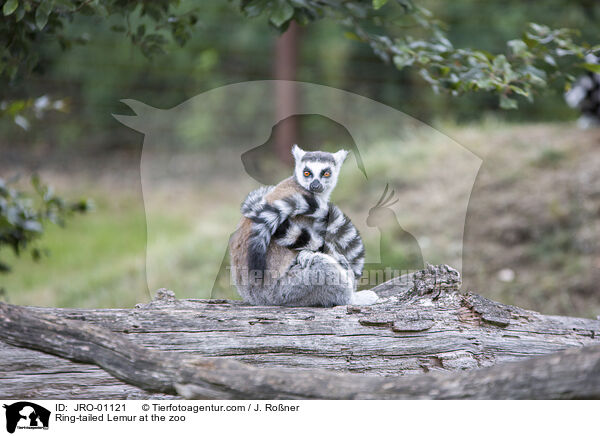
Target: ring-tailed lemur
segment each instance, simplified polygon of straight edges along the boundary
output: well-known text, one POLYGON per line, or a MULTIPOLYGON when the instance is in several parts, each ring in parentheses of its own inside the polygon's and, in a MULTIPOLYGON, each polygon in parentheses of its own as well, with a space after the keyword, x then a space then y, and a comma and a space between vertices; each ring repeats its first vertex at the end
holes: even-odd
POLYGON ((335 206, 327 201, 337 182, 339 171, 347 153, 344 149, 336 153, 314 152, 305 152, 295 145, 292 150, 295 161, 294 176, 286 179, 274 187, 264 187, 250 193, 242 205, 242 222, 230 241, 232 276, 240 295, 251 304, 301 306, 329 306, 347 304, 373 304, 378 298, 372 291, 354 292, 364 264, 364 248, 359 233, 348 218, 335 206))
POLYGON ((350 220, 338 207, 331 203, 326 203, 308 194, 297 194, 275 201, 270 205, 263 197, 273 191, 276 187, 264 187, 250 193, 242 205, 242 214, 253 221, 252 231, 249 242, 248 270, 263 271, 266 266, 266 252, 271 239, 278 245, 294 250, 302 250, 319 251, 332 256, 346 269, 351 268, 357 281, 361 276, 364 263, 365 250, 359 233, 350 220), (313 219, 312 225, 298 222, 292 218, 300 216, 313 219))

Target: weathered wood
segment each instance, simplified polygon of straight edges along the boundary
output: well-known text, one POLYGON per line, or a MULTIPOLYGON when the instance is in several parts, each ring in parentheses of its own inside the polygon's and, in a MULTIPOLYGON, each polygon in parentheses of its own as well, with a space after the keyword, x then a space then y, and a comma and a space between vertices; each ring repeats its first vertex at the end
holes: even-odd
POLYGON ((447 267, 434 267, 375 288, 383 301, 371 307, 300 308, 256 307, 225 300, 177 300, 164 290, 155 301, 132 310, 118 309, 93 310, 28 308, 0 304, 0 338, 8 344, 0 344, 0 397, 39 398, 170 398, 177 394, 194 397, 227 398, 546 398, 591 397, 599 395, 600 363, 598 347, 535 359, 522 360, 575 347, 600 344, 600 321, 550 316, 496 303, 474 294, 458 292, 459 274, 447 267), (449 371, 480 368, 513 361, 519 362, 456 374, 449 371), (254 364, 249 366, 223 357, 254 364), (74 363, 64 358, 89 363, 74 363))

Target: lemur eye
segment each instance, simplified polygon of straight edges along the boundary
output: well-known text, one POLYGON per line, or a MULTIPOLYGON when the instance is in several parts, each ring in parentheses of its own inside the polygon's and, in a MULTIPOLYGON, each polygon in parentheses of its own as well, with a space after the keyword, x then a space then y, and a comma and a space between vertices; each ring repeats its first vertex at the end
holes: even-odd
POLYGON ((309 177, 311 174, 311 172, 309 171, 304 171, 304 173, 303 173, 305 177, 309 177))
POLYGON ((327 178, 331 176, 329 175, 331 175, 329 171, 327 171, 322 175, 327 178))

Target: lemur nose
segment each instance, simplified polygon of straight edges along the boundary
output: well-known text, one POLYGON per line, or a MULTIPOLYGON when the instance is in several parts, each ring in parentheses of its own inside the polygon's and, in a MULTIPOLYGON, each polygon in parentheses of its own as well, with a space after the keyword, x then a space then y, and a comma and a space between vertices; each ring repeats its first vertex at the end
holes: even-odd
POLYGON ((313 180, 310 184, 309 186, 310 190, 314 192, 318 192, 322 191, 323 187, 319 180, 313 180))

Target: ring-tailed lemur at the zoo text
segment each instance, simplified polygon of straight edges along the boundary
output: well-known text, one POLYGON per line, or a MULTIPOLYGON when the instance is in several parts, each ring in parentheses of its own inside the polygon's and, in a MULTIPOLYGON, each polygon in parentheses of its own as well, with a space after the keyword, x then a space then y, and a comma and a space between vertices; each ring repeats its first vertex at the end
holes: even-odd
POLYGON ((250 193, 242 205, 242 221, 230 241, 232 277, 239 293, 245 301, 257 305, 312 306, 330 306, 350 304, 373 304, 378 300, 377 295, 371 291, 356 292, 357 283, 362 274, 365 250, 359 233, 350 220, 338 207, 328 201, 337 183, 339 172, 348 152, 344 150, 333 153, 318 151, 306 152, 295 144, 292 150, 295 163, 294 175, 284 180, 277 185, 260 188, 250 193))

